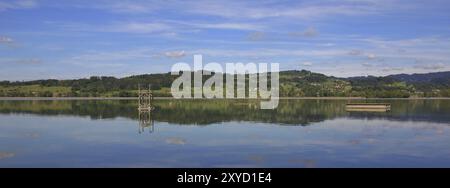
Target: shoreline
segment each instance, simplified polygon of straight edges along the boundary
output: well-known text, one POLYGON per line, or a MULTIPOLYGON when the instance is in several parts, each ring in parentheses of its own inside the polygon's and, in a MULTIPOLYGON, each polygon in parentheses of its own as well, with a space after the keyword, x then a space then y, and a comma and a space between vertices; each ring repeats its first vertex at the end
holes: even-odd
MULTIPOLYGON (((441 97, 419 98, 375 98, 353 97, 278 97, 278 99, 283 100, 450 100, 450 97, 441 97)), ((16 101, 25 100, 37 100, 35 101, 42 100, 137 100, 139 97, 0 97, 0 101, 11 101, 18 100, 16 101)), ((223 98, 219 98, 209 99, 205 98, 197 99, 190 98, 176 99, 172 97, 154 97, 155 100, 266 100, 264 99, 250 99, 248 98, 240 99, 232 98, 234 99, 223 98)))

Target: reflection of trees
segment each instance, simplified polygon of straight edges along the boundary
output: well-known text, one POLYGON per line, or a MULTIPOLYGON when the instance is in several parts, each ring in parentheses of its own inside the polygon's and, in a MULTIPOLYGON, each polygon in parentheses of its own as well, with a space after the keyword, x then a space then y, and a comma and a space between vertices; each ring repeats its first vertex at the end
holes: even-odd
POLYGON ((119 117, 130 117, 134 119, 138 118, 136 111, 137 101, 115 100, 68 100, 41 100, 43 101, 36 100, 38 101, 0 101, 0 113, 27 113, 43 115, 68 115, 85 116, 89 117, 93 119, 105 119, 119 117))
POLYGON ((341 107, 343 101, 336 101, 330 102, 311 100, 297 100, 281 101, 277 109, 273 110, 263 110, 259 109, 259 101, 253 100, 205 100, 201 101, 187 100, 180 100, 176 101, 171 101, 166 105, 162 105, 160 109, 158 109, 158 121, 165 121, 183 124, 207 124, 216 122, 231 121, 244 121, 267 122, 274 122, 284 124, 300 124, 305 125, 311 122, 317 122, 336 117, 345 113, 341 107))
MULTIPOLYGON (((259 101, 253 100, 155 100, 155 109, 152 113, 152 119, 156 121, 183 124, 193 124, 204 125, 217 122, 238 121, 246 121, 276 123, 290 125, 306 125, 312 122, 318 122, 339 117, 349 116, 351 118, 382 118, 398 120, 414 120, 440 122, 449 122, 450 100, 393 100, 387 101, 392 104, 391 112, 383 113, 345 112, 345 104, 349 101, 343 100, 281 100, 277 109, 271 110, 263 110, 259 109, 259 101)), ((136 110, 137 100, 69 100, 65 101, 59 100, 51 101, 0 101, 0 113, 27 113, 43 115, 68 115, 85 116, 95 119, 100 119, 120 117, 127 117, 133 119, 139 119, 139 114, 136 110)))
POLYGON ((390 100, 386 100, 370 101, 373 102, 386 102, 391 103, 392 108, 389 113, 379 113, 357 112, 353 112, 349 114, 350 117, 355 118, 365 118, 370 119, 383 118, 392 120, 403 121, 416 121, 439 122, 450 122, 450 116, 447 115, 450 114, 450 100, 398 100, 392 99, 390 100))

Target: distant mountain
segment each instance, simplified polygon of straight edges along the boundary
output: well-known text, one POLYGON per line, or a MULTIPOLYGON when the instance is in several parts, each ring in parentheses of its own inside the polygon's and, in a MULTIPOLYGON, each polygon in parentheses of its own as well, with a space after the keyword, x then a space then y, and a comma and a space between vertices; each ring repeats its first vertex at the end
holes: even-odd
POLYGON ((403 83, 414 87, 414 91, 419 92, 430 92, 428 93, 438 92, 441 90, 448 90, 450 87, 450 70, 445 72, 424 73, 420 74, 400 74, 392 75, 381 77, 367 76, 369 77, 351 77, 346 79, 352 82, 352 86, 361 85, 377 85, 377 86, 389 84, 394 82, 403 83))
POLYGON ((416 74, 400 74, 386 76, 389 78, 392 78, 396 80, 403 81, 409 83, 420 83, 435 82, 450 81, 450 71, 445 71, 447 72, 436 72, 432 73, 416 74))

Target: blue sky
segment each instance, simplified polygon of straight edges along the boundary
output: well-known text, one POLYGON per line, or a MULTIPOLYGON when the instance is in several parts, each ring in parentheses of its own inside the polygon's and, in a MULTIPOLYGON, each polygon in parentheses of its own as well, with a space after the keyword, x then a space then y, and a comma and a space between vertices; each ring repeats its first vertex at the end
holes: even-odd
POLYGON ((65 79, 87 77, 93 75, 101 75, 122 77, 135 74, 169 72, 173 64, 180 62, 192 63, 194 54, 202 54, 204 62, 231 63, 235 62, 250 63, 280 63, 280 70, 304 69, 341 77, 367 75, 384 75, 402 73, 418 73, 444 71, 450 71, 450 0, 352 0, 278 1, 172 1, 76 0, 0 0, 0 80, 65 79))

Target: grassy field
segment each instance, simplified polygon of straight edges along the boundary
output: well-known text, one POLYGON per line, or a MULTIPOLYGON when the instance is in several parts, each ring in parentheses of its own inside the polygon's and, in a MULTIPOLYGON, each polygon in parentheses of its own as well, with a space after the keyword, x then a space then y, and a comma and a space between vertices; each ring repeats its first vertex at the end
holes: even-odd
MULTIPOLYGON (((97 94, 92 96, 88 93, 83 93, 78 91, 72 92, 72 87, 52 86, 28 85, 24 86, 0 86, 0 97, 75 97, 130 97, 138 95, 138 90, 122 91, 109 91, 97 94)), ((155 96, 167 97, 171 96, 170 92, 170 88, 162 88, 158 90, 152 90, 155 96)))
POLYGON ((37 85, 28 85, 24 86, 10 86, 6 87, 4 86, 0 86, 0 95, 3 96, 34 96, 49 97, 54 96, 58 97, 69 96, 71 92, 71 88, 69 87, 53 86, 49 87, 37 85))

